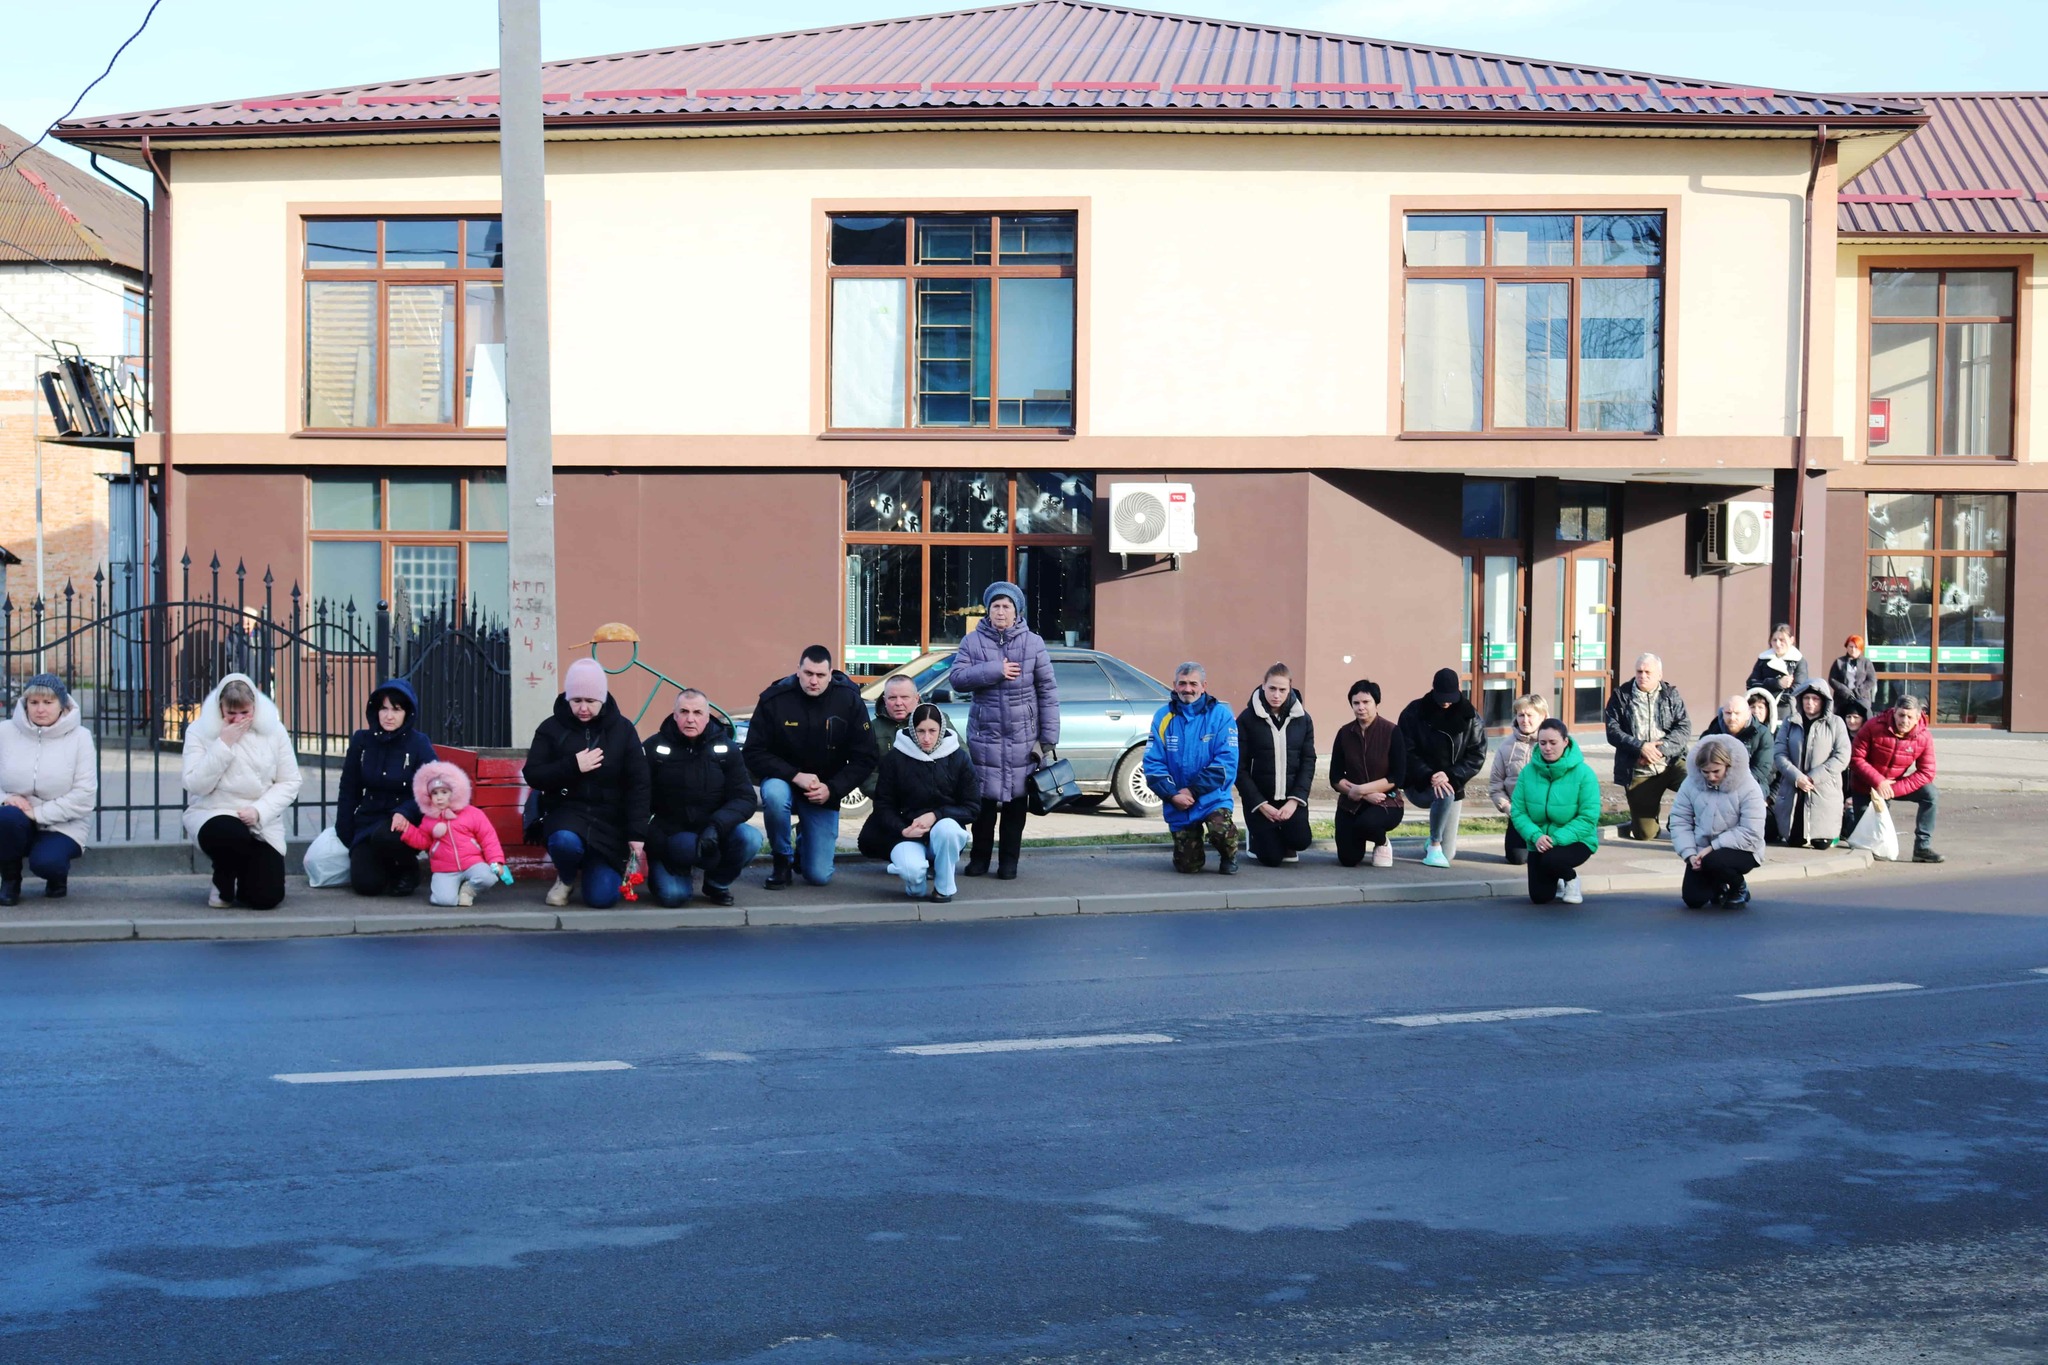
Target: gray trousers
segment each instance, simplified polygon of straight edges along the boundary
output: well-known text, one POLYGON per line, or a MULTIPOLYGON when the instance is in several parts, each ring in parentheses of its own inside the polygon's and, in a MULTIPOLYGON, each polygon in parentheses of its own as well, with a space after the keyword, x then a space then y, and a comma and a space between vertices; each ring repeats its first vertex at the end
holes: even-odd
POLYGON ((436 906, 451 907, 456 906, 459 887, 466 880, 479 891, 497 883, 498 877, 494 867, 488 863, 479 863, 463 872, 455 873, 434 872, 430 876, 430 903, 436 906))

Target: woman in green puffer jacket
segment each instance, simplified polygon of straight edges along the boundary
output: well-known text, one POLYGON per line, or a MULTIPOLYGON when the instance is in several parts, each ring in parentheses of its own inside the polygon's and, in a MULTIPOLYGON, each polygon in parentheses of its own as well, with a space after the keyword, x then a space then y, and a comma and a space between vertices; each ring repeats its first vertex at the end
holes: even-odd
POLYGON ((1510 820, 1531 851, 1527 865, 1529 897, 1533 904, 1549 904, 1554 898, 1573 905, 1583 901, 1576 870, 1596 852, 1601 811, 1599 780, 1561 720, 1547 718, 1537 730, 1537 752, 1531 756, 1515 784, 1510 820))

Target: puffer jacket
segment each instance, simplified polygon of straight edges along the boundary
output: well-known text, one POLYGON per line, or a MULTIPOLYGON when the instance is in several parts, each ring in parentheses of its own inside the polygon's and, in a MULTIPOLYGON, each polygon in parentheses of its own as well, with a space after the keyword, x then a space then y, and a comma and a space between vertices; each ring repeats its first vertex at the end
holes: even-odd
POLYGON ((1869 794, 1881 780, 1891 780, 1895 795, 1912 793, 1936 781, 1936 762, 1931 732, 1924 712, 1913 731, 1902 737, 1894 731, 1894 710, 1889 708, 1866 721, 1853 738, 1850 764, 1851 786, 1859 794, 1869 794))
POLYGON ((37 727, 27 719, 25 700, 17 700, 10 720, 0 727, 0 796, 21 796, 35 804, 30 817, 40 829, 66 836, 83 849, 88 841, 89 818, 95 807, 98 785, 95 745, 89 731, 83 726, 79 706, 74 699, 48 727, 37 727))
MULTIPOLYGON (((1768 794, 1776 776, 1776 747, 1768 723, 1756 720, 1753 715, 1740 733, 1730 736, 1743 746, 1750 771, 1760 788, 1768 794)), ((1702 735, 1730 735, 1722 716, 1717 712, 1713 721, 1709 723, 1702 735)))
POLYGON ((1781 658, 1769 649, 1760 652, 1745 681, 1745 688, 1765 691, 1770 696, 1777 714, 1783 717, 1795 692, 1809 681, 1809 664, 1795 646, 1789 653, 1781 658), (1791 686, 1785 689, 1779 685, 1781 678, 1790 677, 1791 686))
POLYGON ((1533 751, 1515 783, 1510 818, 1515 829, 1531 847, 1547 835, 1554 844, 1580 844, 1598 848, 1601 811, 1600 781, 1575 740, 1568 739, 1566 747, 1554 764, 1544 758, 1540 751, 1533 751))
POLYGON ((1154 714, 1142 768, 1149 788, 1167 800, 1161 812, 1169 829, 1176 831, 1203 822, 1212 812, 1232 810, 1231 794, 1239 763, 1238 728, 1230 710, 1211 694, 1205 694, 1189 706, 1176 698, 1154 714), (1177 809, 1170 799, 1184 788, 1196 799, 1188 810, 1177 809))
POLYGON ((437 753, 429 738, 417 729, 418 703, 412 687, 402 679, 391 679, 376 688, 366 706, 366 728, 356 731, 350 740, 336 796, 335 833, 352 848, 358 839, 389 830, 391 814, 401 814, 413 822, 420 818, 412 787, 413 776, 425 765, 436 761, 437 753), (395 731, 382 730, 377 714, 386 695, 397 700, 405 713, 405 722, 395 731))
POLYGON ((1743 850, 1761 858, 1764 852, 1765 797, 1748 768, 1747 753, 1736 737, 1722 734, 1704 736, 1689 753, 1687 774, 1672 802, 1667 825, 1674 850, 1682 860, 1718 848, 1743 850), (1719 787, 1710 786, 1700 771, 1701 758, 1716 751, 1729 768, 1719 787))
POLYGON ((1426 695, 1406 705, 1397 722, 1408 748, 1408 769, 1402 786, 1408 799, 1426 807, 1435 799, 1430 777, 1441 771, 1450 779, 1457 799, 1462 800, 1468 783, 1477 776, 1486 761, 1487 749, 1484 729, 1475 708, 1463 697, 1446 709, 1426 695))
POLYGON ((627 842, 641 840, 649 821, 650 795, 647 763, 640 739, 611 696, 587 725, 575 717, 564 694, 559 694, 552 716, 537 727, 522 774, 529 787, 538 794, 546 836, 566 831, 581 838, 590 857, 623 872, 628 856, 627 842), (600 748, 604 756, 597 769, 586 773, 579 768, 577 753, 600 748))
POLYGON ((1267 802, 1277 806, 1291 798, 1307 806, 1317 760, 1313 722, 1298 690, 1291 690, 1287 702, 1277 714, 1270 710, 1262 689, 1255 692, 1237 718, 1240 751, 1236 788, 1248 812, 1267 802))
POLYGON ((209 693, 185 733, 182 768, 183 786, 189 800, 181 823, 187 836, 194 839, 210 819, 252 807, 260 817, 256 835, 282 855, 288 850, 283 819, 303 784, 293 738, 283 725, 276 704, 243 673, 230 673, 209 693), (247 683, 255 694, 254 720, 248 732, 234 745, 222 740, 221 692, 230 681, 247 683))
POLYGON ((778 680, 760 693, 742 750, 750 775, 758 784, 776 778, 786 782, 806 771, 825 783, 835 803, 862 784, 878 764, 867 703, 850 677, 835 669, 823 694, 814 698, 804 692, 795 673, 778 680))
POLYGON ((1488 780, 1489 795, 1496 809, 1504 813, 1512 811, 1512 797, 1520 774, 1533 757, 1538 756, 1534 735, 1525 735, 1513 730, 1493 753, 1488 780))
POLYGON ((651 781, 650 841, 664 841, 676 833, 699 834, 709 826, 722 842, 758 810, 758 799, 739 747, 725 723, 713 716, 695 739, 683 735, 672 713, 644 746, 651 781))
MULTIPOLYGON (((1633 732, 1633 704, 1639 690, 1634 678, 1630 677, 1611 695, 1604 712, 1606 735, 1615 752, 1613 781, 1626 787, 1634 776, 1642 755, 1642 743, 1633 732)), ((1668 681, 1661 681, 1651 703, 1652 724, 1663 736, 1656 746, 1666 763, 1682 760, 1694 738, 1685 703, 1676 687, 1668 681)))
POLYGON ((482 863, 499 864, 506 862, 500 839, 485 813, 471 804, 472 786, 466 774, 453 764, 436 761, 422 767, 414 779, 414 803, 423 813, 417 821, 408 825, 401 837, 408 846, 430 854, 429 866, 433 873, 460 873, 482 863), (443 819, 424 812, 430 801, 430 789, 439 780, 446 780, 451 790, 450 812, 443 819))
POLYGON ((950 819, 966 828, 980 809, 981 788, 969 756, 952 732, 943 733, 936 748, 928 754, 918 747, 912 731, 902 727, 889 753, 883 757, 873 810, 862 830, 861 846, 883 848, 882 856, 904 839, 902 829, 928 812, 939 819, 950 819))
POLYGON ((1795 693, 1793 715, 1780 730, 1777 747, 1777 767, 1780 780, 1774 804, 1779 828, 1789 834, 1794 810, 1802 799, 1806 805, 1802 834, 1808 840, 1840 838, 1844 818, 1843 775, 1850 761, 1851 743, 1844 723, 1832 713, 1832 688, 1811 680, 1795 693), (1809 721, 1799 703, 1808 693, 1821 698, 1821 713, 1809 721), (1803 774, 1814 783, 1814 792, 1803 794, 1798 790, 1797 778, 1803 774))
POLYGON ((1034 743, 1049 749, 1057 744, 1060 734, 1060 714, 1055 673, 1043 640, 1026 626, 1021 614, 1010 630, 998 632, 985 617, 959 646, 950 675, 952 687, 972 693, 966 736, 968 749, 984 797, 1002 802, 1023 796, 1036 765, 1031 751, 1034 743), (1002 674, 1005 661, 1020 664, 1019 677, 1006 680, 1002 674))

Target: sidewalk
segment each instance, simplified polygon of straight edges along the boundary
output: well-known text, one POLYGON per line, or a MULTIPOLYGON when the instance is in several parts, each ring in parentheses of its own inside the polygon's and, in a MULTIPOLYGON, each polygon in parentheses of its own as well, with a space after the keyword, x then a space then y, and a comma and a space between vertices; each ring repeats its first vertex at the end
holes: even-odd
MULTIPOLYGON (((0 912, 0 944, 140 939, 264 939, 459 930, 617 931, 957 921, 1054 915, 1252 909, 1526 897, 1525 875, 1504 861, 1499 835, 1473 835, 1449 870, 1422 868, 1420 839, 1398 840, 1399 860, 1392 869, 1341 868, 1326 841, 1305 853, 1298 864, 1268 870, 1245 857, 1238 876, 1203 875, 1175 874, 1165 848, 1151 845, 1027 850, 1016 882, 962 878, 959 897, 949 905, 910 901, 878 862, 843 858, 831 885, 768 892, 761 885, 765 865, 757 863, 736 886, 737 906, 663 910, 649 900, 604 911, 547 908, 540 882, 492 889, 473 910, 436 909, 419 897, 403 900, 358 898, 345 889, 312 890, 294 876, 285 905, 275 912, 208 910, 205 878, 194 875, 80 878, 67 899, 49 903, 32 880, 22 905, 0 912)), ((1586 893, 1656 892, 1676 900, 1680 869, 1667 844, 1635 844, 1609 838, 1580 875, 1586 893)), ((1775 850, 1751 879, 1766 904, 1770 883, 1859 872, 1871 864, 1865 852, 1775 850)))

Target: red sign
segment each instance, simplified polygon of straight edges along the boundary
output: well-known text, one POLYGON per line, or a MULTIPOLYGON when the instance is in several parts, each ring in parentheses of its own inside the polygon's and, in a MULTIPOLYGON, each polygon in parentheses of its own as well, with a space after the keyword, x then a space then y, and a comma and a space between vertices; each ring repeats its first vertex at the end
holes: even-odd
POLYGON ((1891 426, 1891 400, 1886 398, 1874 398, 1869 401, 1868 428, 1868 444, 1872 446, 1884 444, 1889 441, 1891 426))
POLYGON ((1188 501, 1188 495, 1183 492, 1174 492, 1169 495, 1170 501, 1174 503, 1183 503, 1188 501))

